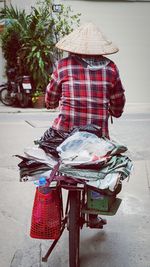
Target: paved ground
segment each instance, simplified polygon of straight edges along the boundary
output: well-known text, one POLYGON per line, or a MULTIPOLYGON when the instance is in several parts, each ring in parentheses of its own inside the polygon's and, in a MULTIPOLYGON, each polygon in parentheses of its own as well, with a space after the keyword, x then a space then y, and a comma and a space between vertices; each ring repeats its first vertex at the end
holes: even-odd
MULTIPOLYGON (((127 105, 126 111, 122 119, 115 121, 111 128, 112 135, 117 139, 119 138, 130 147, 130 154, 133 159, 134 165, 134 171, 129 182, 124 182, 122 191, 119 196, 123 199, 120 209, 115 217, 108 217, 108 224, 102 231, 92 230, 84 228, 81 233, 81 267, 111 267, 150 267, 150 256, 149 252, 150 240, 149 232, 150 226, 150 216, 149 212, 150 208, 150 157, 149 134, 150 109, 149 105, 127 105), (144 139, 140 138, 144 133, 144 139)), ((0 104, 0 124, 1 128, 0 137, 0 145, 1 149, 0 160, 1 181, 0 194, 0 266, 5 267, 68 267, 68 234, 66 230, 56 248, 47 263, 41 263, 41 257, 45 252, 51 241, 42 241, 31 239, 29 235, 31 212, 35 188, 32 183, 19 183, 19 177, 17 165, 18 160, 11 156, 15 154, 23 154, 23 150, 26 146, 33 145, 33 140, 42 135, 48 125, 50 120, 55 116, 55 112, 50 113, 45 110, 25 109, 6 107, 0 104)))

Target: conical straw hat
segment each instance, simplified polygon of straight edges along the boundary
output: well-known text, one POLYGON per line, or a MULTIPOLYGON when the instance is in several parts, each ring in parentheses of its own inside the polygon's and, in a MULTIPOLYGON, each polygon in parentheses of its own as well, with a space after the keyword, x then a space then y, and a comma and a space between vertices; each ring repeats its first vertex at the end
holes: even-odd
POLYGON ((56 45, 56 47, 62 50, 78 54, 89 55, 104 55, 111 54, 115 53, 119 51, 118 47, 105 37, 98 27, 97 27, 92 23, 87 23, 79 27, 68 35, 62 38, 56 45))

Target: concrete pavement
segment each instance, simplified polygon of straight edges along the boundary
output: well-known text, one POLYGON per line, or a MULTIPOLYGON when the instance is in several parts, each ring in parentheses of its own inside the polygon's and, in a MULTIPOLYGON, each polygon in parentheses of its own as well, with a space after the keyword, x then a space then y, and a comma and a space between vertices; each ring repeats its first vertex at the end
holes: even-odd
MULTIPOLYGON (((41 257, 46 251, 51 241, 43 241, 31 239, 29 235, 31 212, 35 189, 33 183, 19 183, 19 175, 17 166, 18 160, 11 155, 18 154, 23 154, 23 150, 26 146, 33 145, 33 140, 42 134, 45 129, 37 127, 34 128, 23 121, 17 121, 12 123, 8 122, 0 122, 1 129, 0 134, 0 145, 1 149, 0 162, 1 179, 0 196, 0 266, 5 267, 62 267, 68 267, 68 233, 66 230, 53 252, 47 263, 41 263, 41 257)), ((122 203, 118 212, 115 217, 107 217, 108 225, 104 227, 104 230, 91 230, 84 228, 81 232, 81 247, 80 252, 81 256, 81 267, 138 267, 150 267, 150 256, 149 252, 150 240, 149 230, 150 226, 150 157, 142 156, 142 158, 134 158, 134 170, 129 182, 124 181, 123 185, 123 189, 119 196, 123 199, 122 203)), ((9 113, 13 115, 16 113, 28 113, 30 114, 43 112, 47 112, 46 109, 23 109, 3 106, 0 102, 0 117, 5 113, 9 113)), ((149 105, 135 105, 131 104, 126 109, 126 113, 143 114, 150 114, 150 110, 149 105)), ((119 129, 115 125, 113 131, 119 129)))

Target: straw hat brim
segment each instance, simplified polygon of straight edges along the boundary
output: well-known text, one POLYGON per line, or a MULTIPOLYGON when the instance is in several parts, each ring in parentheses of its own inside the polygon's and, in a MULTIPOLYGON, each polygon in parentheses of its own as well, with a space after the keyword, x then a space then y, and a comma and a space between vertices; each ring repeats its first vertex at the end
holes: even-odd
POLYGON ((68 35, 61 39, 56 45, 57 48, 66 51, 77 54, 92 55, 106 55, 115 53, 119 51, 118 47, 111 41, 107 39, 107 37, 101 32, 99 28, 98 28, 92 23, 86 23, 75 30, 68 35))

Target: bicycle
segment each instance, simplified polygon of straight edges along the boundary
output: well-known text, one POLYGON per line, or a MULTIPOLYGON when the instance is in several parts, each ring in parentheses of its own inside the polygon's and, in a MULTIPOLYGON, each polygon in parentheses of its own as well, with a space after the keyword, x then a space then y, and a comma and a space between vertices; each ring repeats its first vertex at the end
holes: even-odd
POLYGON ((83 180, 62 175, 62 174, 58 172, 59 166, 59 162, 53 170, 51 174, 50 181, 54 180, 57 181, 57 188, 60 195, 61 203, 61 227, 59 237, 55 239, 46 253, 42 258, 42 262, 47 262, 48 258, 56 245, 66 227, 69 232, 69 267, 80 267, 79 253, 80 254, 79 250, 80 242, 80 231, 84 224, 89 228, 89 214, 110 215, 110 216, 115 215, 120 205, 122 200, 120 198, 116 198, 116 196, 121 190, 121 184, 117 187, 114 193, 108 192, 108 190, 103 190, 97 189, 87 185, 83 180), (100 201, 95 202, 100 206, 95 208, 92 199, 89 198, 90 194, 93 190, 101 195, 100 201), (65 210, 63 213, 62 189, 68 190, 68 195, 65 210))

